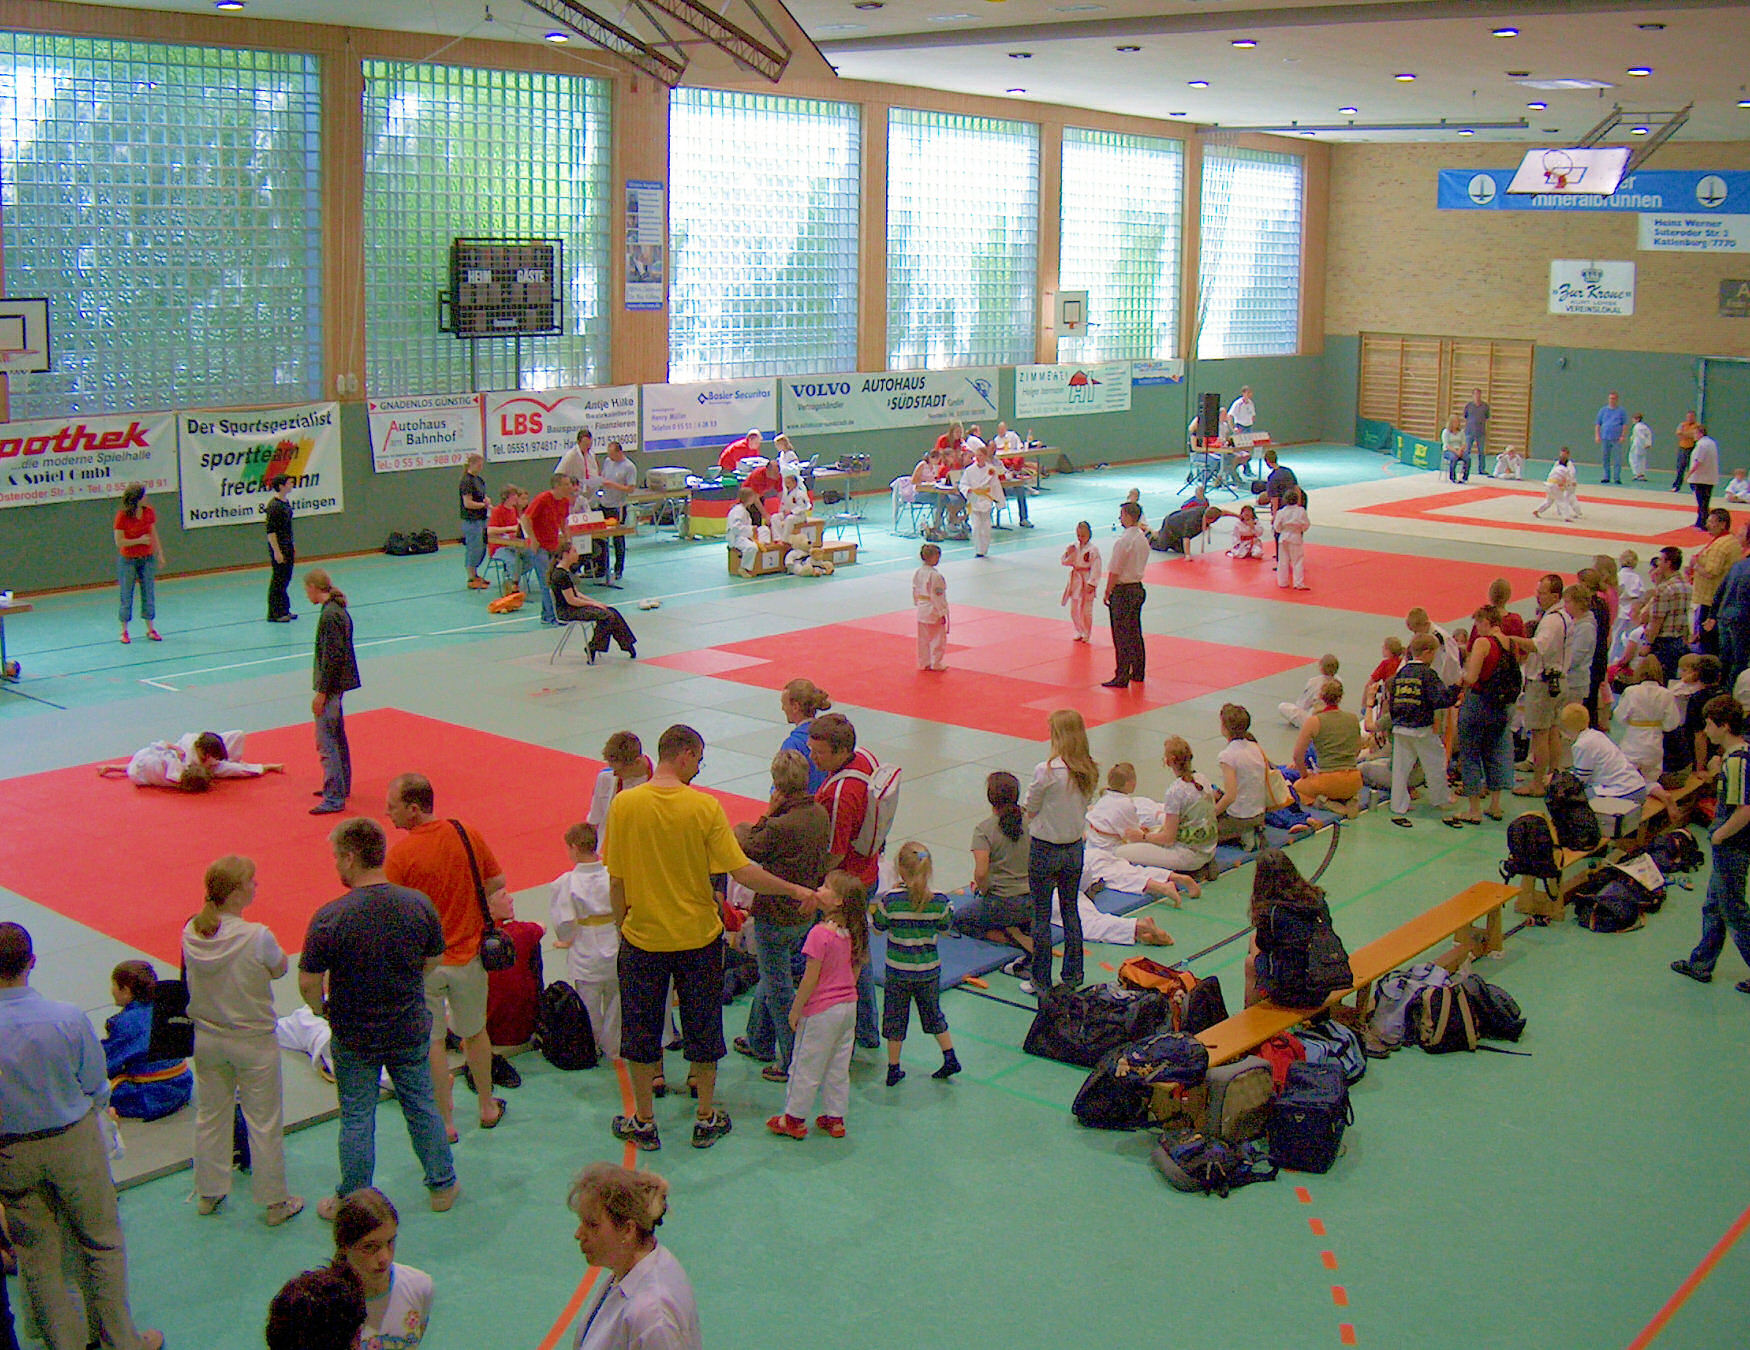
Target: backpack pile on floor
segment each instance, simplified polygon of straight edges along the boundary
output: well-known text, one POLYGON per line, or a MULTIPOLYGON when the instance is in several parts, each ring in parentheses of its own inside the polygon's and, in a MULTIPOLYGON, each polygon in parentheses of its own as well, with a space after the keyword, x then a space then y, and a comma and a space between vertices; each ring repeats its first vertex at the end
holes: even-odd
POLYGON ((1657 912, 1664 904, 1666 885, 1663 874, 1650 854, 1643 852, 1596 869, 1569 892, 1576 922, 1588 930, 1601 933, 1619 933, 1641 928, 1647 914, 1657 912))
POLYGON ((1651 840, 1644 851, 1666 877, 1694 872, 1702 866, 1703 858, 1700 846, 1686 827, 1662 833, 1651 840))
POLYGON ((1171 1085, 1190 1089, 1202 1084, 1208 1069, 1208 1049, 1191 1034, 1165 1030, 1107 1052, 1088 1075, 1072 1104, 1072 1113, 1083 1126, 1104 1129, 1137 1129, 1149 1123, 1152 1093, 1157 1086, 1171 1085))
POLYGON ((392 532, 387 538, 382 551, 389 556, 417 556, 438 552, 439 543, 436 533, 428 529, 410 532, 392 532))
POLYGON ((1137 991, 1106 984, 1074 989, 1059 985, 1040 998, 1037 1012, 1022 1045, 1025 1053, 1084 1068, 1094 1068, 1108 1053, 1136 1043, 1171 1024, 1172 1008, 1168 996, 1156 990, 1137 991))
POLYGON ((1493 1048, 1479 1045, 1484 1040, 1519 1041, 1527 1022, 1513 996, 1470 971, 1457 976, 1437 964, 1424 962, 1385 975, 1376 985, 1368 1032, 1374 1042, 1387 1050, 1415 1044, 1428 1053, 1441 1054, 1493 1048))

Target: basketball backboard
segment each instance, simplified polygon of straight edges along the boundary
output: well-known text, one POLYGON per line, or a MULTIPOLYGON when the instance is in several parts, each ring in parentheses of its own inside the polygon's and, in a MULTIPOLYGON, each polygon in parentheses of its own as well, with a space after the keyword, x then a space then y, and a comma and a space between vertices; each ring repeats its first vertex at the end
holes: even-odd
POLYGON ((1552 147, 1532 150, 1526 154, 1507 189, 1508 193, 1526 195, 1610 195, 1615 192, 1624 174, 1631 152, 1629 147, 1552 147))
POLYGON ((51 354, 49 320, 49 303, 47 299, 0 299, 0 374, 45 372, 51 369, 51 354))

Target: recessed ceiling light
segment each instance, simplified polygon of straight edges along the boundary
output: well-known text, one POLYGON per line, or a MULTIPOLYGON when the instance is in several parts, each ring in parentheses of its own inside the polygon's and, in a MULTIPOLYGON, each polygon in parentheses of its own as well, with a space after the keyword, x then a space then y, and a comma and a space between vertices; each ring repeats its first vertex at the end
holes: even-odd
POLYGON ((1258 40, 1245 38, 1231 40, 1230 45, 1236 48, 1243 49, 1250 49, 1258 46, 1258 40))
POLYGON ((1101 11, 1105 9, 1105 5, 1090 3, 1076 3, 1053 6, 1054 12, 1065 13, 1080 13, 1101 11))
POLYGON ((1358 114, 1358 108, 1350 106, 1346 106, 1338 109, 1337 111, 1339 115, 1344 115, 1353 116, 1358 114))
POLYGON ((1460 129, 1457 134, 1466 137, 1474 136, 1474 130, 1466 128, 1467 129, 1460 129))
POLYGON ((1394 74, 1393 79, 1398 82, 1413 82, 1417 77, 1414 73, 1406 72, 1394 74))
POLYGON ((933 23, 946 23, 962 21, 974 17, 969 13, 958 12, 929 16, 925 21, 933 23))
POLYGON ((866 31, 866 25, 858 23, 842 23, 821 25, 812 31, 817 35, 835 35, 866 31))
POLYGON ((1737 107, 1744 109, 1750 109, 1750 97, 1742 98, 1737 102, 1737 107))
POLYGON ((1523 79, 1529 77, 1531 73, 1529 70, 1510 70, 1506 72, 1507 77, 1511 79, 1523 79))
POLYGON ((1629 76, 1642 78, 1651 76, 1653 72, 1652 68, 1641 66, 1628 68, 1626 72, 1629 76))
POLYGON ((1526 104, 1527 109, 1538 111, 1546 110, 1548 106, 1547 102, 1541 101, 1533 101, 1526 104))
POLYGON ((1520 35, 1520 30, 1514 27, 1499 27, 1492 30, 1492 36, 1496 38, 1503 39, 1514 38, 1520 35))
POLYGON ((245 8, 244 0, 215 0, 214 9, 230 12, 240 11, 245 8))
POLYGON ((1167 114, 1169 118, 1183 118, 1188 116, 1188 113, 1183 111, 1171 111, 1167 114))
POLYGON ((1610 83, 1581 77, 1555 77, 1551 78, 1529 79, 1520 80, 1524 87, 1545 91, 1554 91, 1603 89, 1615 87, 1610 83))
POLYGON ((860 11, 877 11, 884 8, 884 0, 856 0, 853 7, 860 11))
POLYGON ((1636 25, 1639 30, 1644 31, 1653 32, 1662 31, 1666 28, 1666 24, 1659 22, 1643 22, 1636 25))
POLYGON ((1015 87, 1005 90, 1008 95, 1023 95, 1028 91, 1024 88, 1015 87))
POLYGON ((1645 126, 1637 126, 1630 129, 1629 134, 1633 136, 1643 136, 1649 134, 1649 128, 1645 126))
POLYGON ((1120 53, 1131 54, 1140 52, 1141 48, 1137 45, 1119 45, 1115 50, 1120 53))
POLYGON ((1011 59, 1023 60, 1032 58, 1033 53, 1025 51, 1018 51, 1014 52, 1009 52, 1008 55, 1011 59))
POLYGON ((1310 130, 1306 130, 1299 133, 1304 137, 1315 137, 1317 133, 1310 130))
POLYGON ((1558 127, 1544 127, 1541 132, 1546 135, 1559 135, 1562 130, 1558 127))
MULTIPOLYGON (((561 45, 569 42, 570 38, 569 34, 559 30, 554 30, 545 34, 545 41, 557 45, 561 45)), ((231 0, 232 3, 240 5, 239 0, 231 0)))
POLYGON ((1186 82, 1190 88, 1204 89, 1209 87, 1209 81, 1205 80, 1191 80, 1186 82))

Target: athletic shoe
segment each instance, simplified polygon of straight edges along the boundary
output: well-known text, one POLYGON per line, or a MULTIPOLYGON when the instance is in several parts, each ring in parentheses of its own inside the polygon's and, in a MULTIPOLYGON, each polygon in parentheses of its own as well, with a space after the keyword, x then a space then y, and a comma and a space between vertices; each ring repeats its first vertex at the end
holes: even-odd
POLYGON ((768 1063, 761 1069, 761 1076, 765 1081, 782 1084, 789 1082, 789 1074, 783 1067, 773 1063, 768 1063))
POLYGON ((1019 985, 1019 991, 1025 995, 1033 995, 1037 993, 1033 982, 1029 979, 1023 979, 1019 985))
POLYGON ((768 1119, 766 1123, 768 1130, 773 1134, 797 1140, 806 1139, 808 1132, 806 1121, 787 1115, 783 1112, 768 1119))
POLYGON ((336 814, 345 810, 344 804, 331 804, 324 802, 309 809, 309 814, 314 815, 336 814))
POLYGON ((613 1118, 611 1129, 614 1136, 625 1142, 630 1142, 643 1151, 654 1151, 660 1148, 660 1136, 654 1120, 640 1121, 635 1116, 618 1115, 613 1118))
POLYGON ((485 589, 491 584, 484 579, 476 576, 469 579, 467 583, 467 588, 472 590, 485 589))
POLYGON ((1003 974, 1022 979, 1031 962, 1031 955, 1024 952, 1002 965, 1001 969, 1003 974))
POLYGON ((715 1108, 709 1117, 696 1118, 693 1129, 692 1146, 699 1149, 711 1147, 721 1138, 732 1131, 732 1122, 728 1114, 720 1108, 715 1108))
POLYGON ((1746 979, 1735 984, 1734 987, 1736 991, 1750 995, 1750 979, 1746 979))
POLYGON ((1686 959, 1670 962, 1670 969, 1679 974, 1703 984, 1710 983, 1713 977, 1711 971, 1703 971, 1686 959))
POLYGON ((815 1118, 815 1127, 833 1138, 843 1138, 846 1134, 846 1129, 842 1118, 825 1115, 820 1115, 815 1118))
POLYGON ((161 636, 154 627, 148 624, 147 635, 149 641, 160 642, 163 640, 161 636))

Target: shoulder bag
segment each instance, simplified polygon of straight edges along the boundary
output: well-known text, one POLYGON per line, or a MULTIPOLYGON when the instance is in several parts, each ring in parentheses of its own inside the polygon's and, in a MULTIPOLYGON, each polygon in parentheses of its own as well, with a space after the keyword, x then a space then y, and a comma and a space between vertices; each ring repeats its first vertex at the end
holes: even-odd
POLYGON ((474 885, 484 924, 479 950, 482 967, 488 972, 508 970, 516 964, 516 953, 514 944, 508 935, 497 926, 491 915, 478 862, 465 828, 458 820, 451 819, 449 823, 455 829, 467 856, 474 885))

